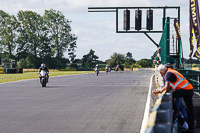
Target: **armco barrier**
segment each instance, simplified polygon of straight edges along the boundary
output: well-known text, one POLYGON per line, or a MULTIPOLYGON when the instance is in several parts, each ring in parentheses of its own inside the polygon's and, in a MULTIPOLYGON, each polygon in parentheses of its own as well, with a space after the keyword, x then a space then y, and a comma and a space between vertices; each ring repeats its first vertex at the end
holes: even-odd
POLYGON ((133 68, 133 71, 138 71, 138 68, 133 68))
POLYGON ((172 131, 173 124, 172 113, 172 94, 167 92, 166 94, 164 91, 164 93, 160 95, 160 96, 156 101, 153 108, 150 112, 147 125, 145 132, 146 133, 171 133, 172 131))
POLYGON ((5 69, 4 68, 0 68, 0 74, 4 74, 5 73, 5 69))
POLYGON ((177 70, 185 77, 186 77, 187 80, 193 85, 194 89, 194 91, 200 94, 200 71, 190 70, 177 70))
POLYGON ((191 70, 194 70, 199 71, 199 67, 192 67, 191 70))
POLYGON ((18 73, 23 73, 23 68, 19 68, 18 71, 18 73))

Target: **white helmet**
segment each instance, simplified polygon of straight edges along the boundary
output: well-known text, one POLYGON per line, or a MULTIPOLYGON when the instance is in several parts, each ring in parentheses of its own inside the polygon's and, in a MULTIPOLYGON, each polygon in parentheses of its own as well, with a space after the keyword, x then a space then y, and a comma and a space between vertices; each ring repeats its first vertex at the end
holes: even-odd
POLYGON ((44 68, 45 66, 44 62, 43 64, 42 62, 41 67, 44 68))
POLYGON ((98 67, 98 64, 96 64, 96 67, 98 67))

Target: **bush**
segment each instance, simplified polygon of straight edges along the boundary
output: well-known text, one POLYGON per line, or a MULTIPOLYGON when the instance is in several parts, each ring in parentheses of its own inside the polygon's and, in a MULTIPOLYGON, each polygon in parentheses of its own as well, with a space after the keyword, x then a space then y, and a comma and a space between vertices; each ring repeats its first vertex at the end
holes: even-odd
POLYGON ((196 67, 198 66, 194 63, 193 62, 192 67, 196 67))
POLYGON ((152 62, 150 60, 146 59, 142 59, 138 61, 135 63, 143 67, 152 67, 152 62))
POLYGON ((142 66, 138 64, 133 64, 132 66, 131 64, 131 69, 136 68, 142 68, 142 66))
POLYGON ((21 68, 27 68, 27 63, 25 59, 23 58, 21 59, 20 59, 17 63, 20 69, 21 68))
POLYGON ((35 66, 36 62, 35 64, 36 61, 33 55, 28 55, 25 60, 27 64, 27 68, 36 68, 36 64, 35 66))
POLYGON ((190 67, 191 65, 190 64, 186 64, 186 67, 190 67))
POLYGON ((130 68, 133 63, 131 60, 126 60, 124 64, 125 69, 126 68, 130 68))

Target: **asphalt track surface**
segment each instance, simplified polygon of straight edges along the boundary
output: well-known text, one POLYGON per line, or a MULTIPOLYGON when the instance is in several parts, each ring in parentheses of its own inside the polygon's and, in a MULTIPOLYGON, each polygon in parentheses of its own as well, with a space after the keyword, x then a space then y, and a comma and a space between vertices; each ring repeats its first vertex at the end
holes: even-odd
POLYGON ((147 97, 150 78, 153 73, 152 71, 138 72, 112 72, 108 74, 101 72, 98 77, 94 74, 90 74, 56 77, 50 77, 49 82, 45 88, 42 88, 39 79, 29 80, 16 82, 4 83, 0 84, 0 133, 139 133, 141 128, 147 97))

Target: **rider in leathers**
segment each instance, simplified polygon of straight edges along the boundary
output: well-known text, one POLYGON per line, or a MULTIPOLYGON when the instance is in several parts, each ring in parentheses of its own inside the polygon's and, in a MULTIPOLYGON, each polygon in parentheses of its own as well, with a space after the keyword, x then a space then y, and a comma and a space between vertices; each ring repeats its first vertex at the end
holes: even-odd
POLYGON ((42 70, 46 71, 47 75, 47 83, 49 78, 49 77, 48 73, 49 75, 49 70, 48 69, 45 65, 44 63, 40 65, 42 66, 39 68, 39 74, 41 71, 42 70))

